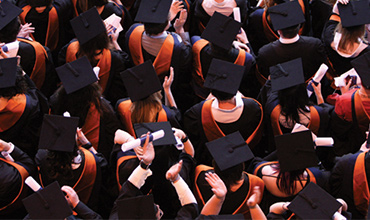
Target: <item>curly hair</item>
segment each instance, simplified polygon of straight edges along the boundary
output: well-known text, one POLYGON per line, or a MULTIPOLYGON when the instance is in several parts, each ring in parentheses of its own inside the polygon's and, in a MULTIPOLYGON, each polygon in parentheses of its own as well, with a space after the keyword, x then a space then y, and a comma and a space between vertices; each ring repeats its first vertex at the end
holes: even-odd
POLYGON ((73 175, 72 162, 73 158, 77 156, 78 154, 78 149, 76 144, 73 151, 74 152, 67 152, 55 151, 49 150, 47 155, 46 158, 47 163, 46 164, 46 172, 49 178, 54 179, 59 178, 68 179, 66 180, 73 179, 73 175))
POLYGON ((4 97, 5 98, 10 99, 15 96, 19 94, 24 94, 27 92, 28 86, 26 81, 22 73, 22 71, 21 67, 18 66, 17 69, 15 86, 6 88, 0 88, 0 97, 4 97))

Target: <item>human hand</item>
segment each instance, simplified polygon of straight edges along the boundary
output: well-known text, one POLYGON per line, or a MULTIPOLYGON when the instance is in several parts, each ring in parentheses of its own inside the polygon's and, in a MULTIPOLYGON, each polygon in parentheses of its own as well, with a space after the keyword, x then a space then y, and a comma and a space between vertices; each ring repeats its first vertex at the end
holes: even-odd
POLYGON ((174 78, 174 71, 173 67, 170 67, 170 74, 169 78, 168 76, 165 76, 163 84, 163 87, 165 91, 169 91, 173 82, 174 78))
POLYGON ((119 31, 118 33, 117 28, 110 24, 107 23, 105 24, 108 36, 110 37, 113 42, 117 42, 118 37, 119 35, 119 31))
POLYGON ((143 148, 143 154, 138 156, 139 160, 141 160, 147 165, 151 164, 154 159, 155 155, 154 148, 152 142, 149 142, 149 133, 150 135, 149 131, 146 135, 146 139, 143 148))
POLYGON ((184 8, 183 2, 178 0, 174 1, 173 1, 170 8, 169 15, 169 21, 172 21, 176 16, 178 12, 184 8))
POLYGON ((166 173, 166 179, 171 181, 172 182, 176 182, 179 178, 179 174, 181 170, 183 162, 184 161, 180 160, 179 163, 176 164, 172 166, 171 167, 166 173))
POLYGON ((251 195, 247 201, 247 204, 249 208, 253 208, 258 204, 259 200, 260 197, 261 199, 261 193, 260 188, 259 186, 255 186, 253 189, 252 196, 251 195))
POLYGON ((233 41, 233 44, 234 48, 239 49, 243 49, 248 53, 250 53, 250 51, 249 47, 245 44, 242 43, 238 41, 233 41))
POLYGON ((205 178, 206 180, 212 188, 212 192, 214 193, 217 198, 223 200, 225 197, 227 193, 227 189, 224 183, 218 175, 214 173, 208 172, 204 175, 206 176, 205 178))
POLYGON ((249 43, 246 33, 243 28, 240 28, 240 32, 241 31, 236 37, 238 41, 244 44, 245 44, 249 43))
POLYGON ((7 142, 6 142, 1 139, 0 140, 0 151, 8 151, 11 147, 11 145, 7 142))
POLYGON ((35 29, 35 28, 31 26, 33 24, 31 23, 27 23, 23 25, 21 23, 20 27, 20 31, 18 33, 17 37, 25 38, 29 38, 30 36, 30 34, 34 33, 35 29))
POLYGON ((352 83, 352 77, 347 83, 345 86, 341 87, 340 88, 341 93, 342 95, 348 91, 349 91, 349 89, 352 83))
POLYGON ((174 131, 174 136, 178 137, 180 140, 185 139, 187 135, 186 136, 185 132, 180 129, 174 128, 171 129, 174 131))
POLYGON ((174 24, 174 28, 176 32, 177 33, 183 33, 184 31, 184 29, 183 28, 187 18, 188 14, 186 10, 187 9, 182 9, 180 13, 180 14, 179 18, 175 20, 174 24))
POLYGON ((118 129, 115 133, 114 142, 115 144, 119 144, 121 145, 132 140, 134 140, 134 137, 133 137, 127 132, 120 129, 118 129))
POLYGON ((335 199, 340 203, 343 205, 338 209, 339 214, 340 213, 342 213, 342 211, 347 211, 348 207, 347 203, 342 199, 340 198, 335 199))
POLYGON ((81 128, 77 128, 77 138, 78 140, 81 144, 82 145, 88 144, 89 142, 89 141, 86 137, 82 131, 82 130, 81 128))
POLYGON ((61 190, 66 193, 65 197, 68 203, 73 210, 76 206, 77 206, 80 201, 78 196, 74 189, 72 187, 65 185, 61 187, 61 190))

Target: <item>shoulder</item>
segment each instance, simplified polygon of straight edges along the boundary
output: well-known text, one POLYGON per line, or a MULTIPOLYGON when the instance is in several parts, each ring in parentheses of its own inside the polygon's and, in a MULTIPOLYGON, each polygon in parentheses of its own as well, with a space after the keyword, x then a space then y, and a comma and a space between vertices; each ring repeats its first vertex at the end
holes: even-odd
POLYGON ((105 6, 105 10, 107 10, 110 12, 108 13, 113 13, 117 15, 118 16, 122 16, 122 10, 118 7, 120 6, 118 6, 112 2, 108 2, 105 6))

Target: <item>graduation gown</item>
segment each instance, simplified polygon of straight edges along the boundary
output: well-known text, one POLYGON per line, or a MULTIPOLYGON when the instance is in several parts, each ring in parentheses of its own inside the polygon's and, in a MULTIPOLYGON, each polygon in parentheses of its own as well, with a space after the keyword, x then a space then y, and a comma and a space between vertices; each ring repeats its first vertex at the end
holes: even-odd
POLYGON ((17 146, 26 153, 32 158, 33 158, 37 151, 37 147, 39 142, 39 130, 41 126, 43 114, 48 113, 41 108, 42 104, 47 106, 47 101, 40 99, 41 95, 31 80, 26 76, 25 76, 29 89, 26 94, 22 94, 12 98, 8 103, 7 107, 0 111, 0 139, 5 141, 10 142, 17 146))
POLYGON ((359 153, 345 155, 338 160, 330 175, 329 183, 330 189, 330 193, 336 198, 341 198, 345 200, 348 206, 348 211, 352 213, 353 219, 365 219, 367 212, 369 204, 369 194, 370 158, 368 152, 357 152, 359 153))
POLYGON ((27 196, 28 191, 29 187, 25 185, 24 181, 29 175, 33 175, 36 170, 33 160, 25 153, 21 150, 15 146, 14 150, 10 155, 14 160, 15 162, 8 161, 0 154, 0 182, 1 186, 0 193, 0 216, 2 219, 15 218, 23 218, 26 213, 23 207, 21 200, 27 196))
POLYGON ((290 44, 284 44, 277 40, 262 47, 259 51, 258 58, 257 56, 258 78, 262 85, 266 82, 267 78, 270 74, 269 67, 298 58, 302 58, 302 62, 304 75, 306 81, 312 78, 322 63, 327 63, 327 58, 324 46, 319 39, 311 37, 300 36, 298 41, 290 44))
MULTIPOLYGON (((285 202, 292 201, 297 194, 286 197, 280 197, 276 196, 266 188, 264 192, 260 206, 263 211, 265 215, 269 213, 269 209, 271 205, 277 202, 285 202)), ((308 174, 306 186, 309 182, 317 183, 316 184, 323 188, 326 188, 327 179, 320 169, 316 167, 312 167, 310 168, 306 168, 306 171, 308 174)), ((278 164, 278 161, 266 162, 268 161, 262 161, 256 165, 253 174, 263 179, 262 168, 268 165, 274 164, 278 164)))
MULTIPOLYGON (((247 201, 252 194, 253 188, 257 185, 263 192, 264 186, 263 180, 254 175, 244 172, 244 180, 242 186, 234 192, 227 192, 226 196, 219 214, 244 214, 245 218, 250 218, 249 208, 247 205, 247 201)), ((215 173, 213 167, 202 165, 196 166, 195 175, 195 182, 194 184, 195 188, 194 193, 197 199, 200 208, 202 208, 206 203, 214 194, 211 189, 211 187, 205 179, 205 174, 209 172, 215 173)))
POLYGON ((222 123, 215 121, 212 114, 210 105, 213 100, 204 101, 195 105, 186 112, 184 116, 184 130, 192 142, 195 150, 195 157, 198 164, 212 165, 212 157, 205 145, 205 143, 232 133, 236 131, 239 131, 250 147, 252 149, 259 142, 260 134, 260 130, 263 118, 263 113, 262 108, 256 100, 249 98, 243 98, 244 107, 241 115, 239 119, 232 123, 222 123))
POLYGON ((249 73, 253 66, 255 62, 255 60, 253 56, 242 49, 236 49, 232 47, 230 51, 227 54, 223 53, 217 53, 212 51, 211 46, 207 40, 202 39, 198 36, 193 36, 191 40, 192 40, 193 46, 192 50, 193 52, 193 63, 192 82, 192 86, 195 94, 203 100, 209 95, 210 90, 203 87, 204 82, 210 65, 213 58, 224 60, 238 65, 245 66, 244 76, 240 85, 239 91, 243 94, 249 96, 250 92, 251 82, 250 78, 247 77, 252 74, 249 73))
POLYGON ((346 57, 341 56, 338 52, 331 47, 331 45, 334 40, 334 36, 335 32, 334 31, 336 27, 340 21, 340 19, 339 15, 333 14, 331 14, 330 19, 326 22, 322 35, 322 41, 324 42, 326 51, 327 51, 328 57, 331 63, 334 70, 334 76, 339 76, 344 73, 353 68, 350 62, 360 56, 370 51, 370 47, 369 45, 364 49, 356 56, 346 57))
POLYGON ((366 133, 370 121, 369 114, 364 107, 361 100, 358 89, 354 89, 349 91, 338 97, 336 103, 335 110, 332 115, 332 134, 334 141, 334 151, 337 156, 341 156, 348 153, 353 153, 357 152, 360 148, 362 144, 366 139, 366 133))
POLYGON ((133 24, 126 34, 126 47, 129 52, 132 62, 136 65, 141 64, 150 59, 153 63, 153 65, 161 82, 163 82, 165 76, 169 75, 170 66, 174 68, 174 80, 171 88, 178 107, 182 111, 184 111, 190 107, 193 103, 189 100, 193 97, 189 94, 190 88, 189 83, 191 79, 191 62, 192 60, 191 45, 185 45, 177 34, 168 32, 167 37, 162 46, 156 58, 145 51, 142 46, 142 36, 144 32, 144 24, 133 24))
MULTIPOLYGON (((100 67, 99 78, 99 84, 102 88, 102 94, 107 100, 111 102, 112 106, 116 103, 118 99, 127 97, 127 92, 122 80, 120 73, 124 71, 127 67, 128 61, 128 57, 126 53, 122 51, 115 50, 103 49, 102 56, 96 65, 96 66, 100 67)), ((68 45, 64 46, 59 54, 59 64, 62 65, 73 61, 77 59, 77 54, 79 46, 78 40, 73 39, 68 45)))
POLYGON ((99 207, 98 206, 100 190, 102 181, 101 176, 103 171, 108 165, 106 160, 100 153, 94 154, 87 150, 83 148, 79 148, 79 152, 82 160, 80 166, 76 169, 71 172, 73 173, 72 177, 60 176, 56 178, 51 178, 47 172, 46 168, 50 162, 47 159, 48 150, 40 149, 37 153, 35 157, 35 161, 39 171, 38 175, 38 179, 41 186, 44 187, 57 180, 60 186, 67 185, 73 188, 77 192, 79 199, 89 207, 95 211, 97 211, 99 207))

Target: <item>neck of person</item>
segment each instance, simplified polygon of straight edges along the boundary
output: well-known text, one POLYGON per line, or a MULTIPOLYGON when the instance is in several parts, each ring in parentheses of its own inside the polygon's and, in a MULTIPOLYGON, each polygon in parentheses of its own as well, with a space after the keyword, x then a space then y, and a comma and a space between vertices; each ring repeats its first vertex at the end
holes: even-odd
POLYGON ((230 191, 233 192, 237 191, 242 185, 244 182, 244 178, 243 178, 238 181, 237 182, 237 183, 230 186, 230 191))
POLYGON ((39 7, 35 7, 35 10, 39 13, 45 12, 43 11, 48 7, 46 6, 41 6, 39 7))
POLYGON ((235 95, 234 97, 228 100, 222 100, 224 101, 218 100, 219 104, 219 108, 221 109, 225 109, 228 110, 232 109, 236 107, 236 100, 235 95))
POLYGON ((284 44, 289 44, 297 42, 299 40, 299 36, 298 33, 295 37, 291 38, 288 38, 284 37, 278 30, 278 32, 280 36, 279 41, 284 44))

